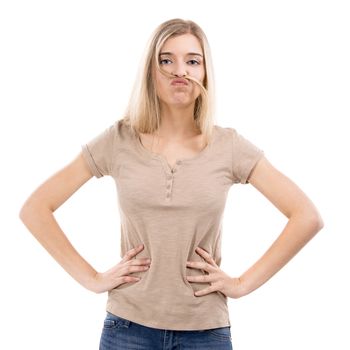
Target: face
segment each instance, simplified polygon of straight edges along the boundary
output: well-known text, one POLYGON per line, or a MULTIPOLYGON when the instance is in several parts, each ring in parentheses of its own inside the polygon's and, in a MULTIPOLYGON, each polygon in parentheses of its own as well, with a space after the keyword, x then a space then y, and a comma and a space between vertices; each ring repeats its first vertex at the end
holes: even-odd
POLYGON ((199 41, 193 34, 185 34, 178 36, 169 38, 164 44, 160 51, 159 60, 160 67, 173 76, 167 76, 163 74, 157 69, 155 69, 155 82, 157 93, 161 104, 166 104, 181 107, 193 104, 200 93, 200 89, 197 84, 189 79, 186 79, 187 85, 173 82, 177 78, 183 78, 185 74, 199 80, 202 84, 205 77, 204 55, 199 41))

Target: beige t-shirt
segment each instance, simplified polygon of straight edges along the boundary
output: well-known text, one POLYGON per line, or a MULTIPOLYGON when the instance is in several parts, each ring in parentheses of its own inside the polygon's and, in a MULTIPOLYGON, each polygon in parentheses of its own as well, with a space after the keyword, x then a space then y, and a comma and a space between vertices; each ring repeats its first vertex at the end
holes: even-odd
POLYGON ((129 250, 143 243, 145 248, 138 254, 137 258, 150 257, 152 261, 148 270, 131 274, 142 278, 137 282, 125 283, 109 291, 106 310, 118 316, 148 327, 172 330, 198 330, 230 326, 227 298, 222 292, 215 292, 202 296, 195 296, 194 292, 208 287, 210 283, 196 283, 187 281, 186 275, 206 275, 202 270, 186 267, 186 261, 206 261, 194 251, 198 245, 211 254, 219 267, 221 262, 222 219, 228 192, 231 186, 236 183, 246 184, 250 173, 264 152, 242 136, 234 128, 214 126, 213 141, 194 157, 178 160, 172 170, 163 156, 152 152, 143 146, 138 136, 133 135, 121 118, 81 147, 83 155, 96 179, 109 174, 115 180, 121 226, 121 258, 129 250))

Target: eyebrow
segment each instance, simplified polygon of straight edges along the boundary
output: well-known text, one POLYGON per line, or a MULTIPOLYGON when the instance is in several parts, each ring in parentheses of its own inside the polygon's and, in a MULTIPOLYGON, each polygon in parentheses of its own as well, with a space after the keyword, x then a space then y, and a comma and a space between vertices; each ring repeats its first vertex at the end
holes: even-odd
MULTIPOLYGON (((202 54, 201 54, 194 52, 190 52, 186 54, 189 55, 194 56, 192 55, 197 56, 203 57, 202 54)), ((170 55, 170 56, 174 55, 173 53, 169 52, 163 52, 159 54, 159 56, 164 55, 170 55)))

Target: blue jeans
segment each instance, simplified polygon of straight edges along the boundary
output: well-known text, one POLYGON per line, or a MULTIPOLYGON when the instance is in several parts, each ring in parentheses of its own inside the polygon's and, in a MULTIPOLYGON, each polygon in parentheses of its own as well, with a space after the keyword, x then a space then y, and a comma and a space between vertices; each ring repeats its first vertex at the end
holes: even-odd
POLYGON ((100 343, 99 350, 213 350, 232 350, 230 326, 212 329, 190 331, 176 330, 167 330, 147 327, 107 312, 104 322, 100 343))

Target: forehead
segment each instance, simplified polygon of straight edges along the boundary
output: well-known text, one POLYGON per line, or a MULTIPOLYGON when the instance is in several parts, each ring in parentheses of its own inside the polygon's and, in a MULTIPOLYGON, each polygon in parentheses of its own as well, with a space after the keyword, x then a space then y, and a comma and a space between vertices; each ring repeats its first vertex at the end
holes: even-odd
POLYGON ((177 36, 171 37, 165 41, 160 51, 160 53, 165 51, 169 52, 181 54, 181 53, 186 54, 189 52, 196 52, 200 54, 204 54, 203 53, 200 42, 197 37, 192 34, 185 34, 177 36))

